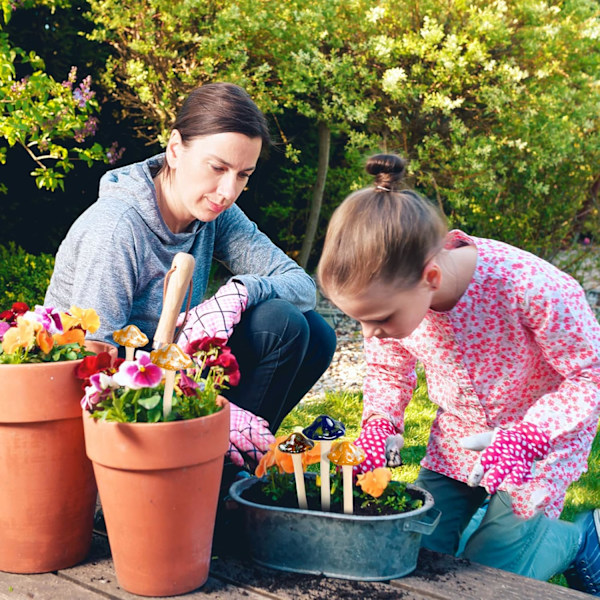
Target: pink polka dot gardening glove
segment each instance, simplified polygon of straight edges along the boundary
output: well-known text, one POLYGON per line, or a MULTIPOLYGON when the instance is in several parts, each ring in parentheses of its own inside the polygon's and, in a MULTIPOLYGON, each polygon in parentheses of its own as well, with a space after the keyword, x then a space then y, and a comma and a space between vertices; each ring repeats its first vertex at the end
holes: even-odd
POLYGON ((235 281, 230 281, 219 289, 214 296, 189 311, 190 312, 185 320, 185 313, 180 314, 177 324, 179 326, 183 325, 177 342, 185 352, 189 352, 193 343, 207 337, 217 338, 227 341, 232 333, 235 325, 239 322, 248 302, 248 296, 246 288, 242 283, 235 281))
POLYGON ((363 449, 366 455, 366 459, 361 463, 353 468, 354 475, 364 473, 380 467, 391 466, 401 466, 400 450, 404 443, 404 439, 402 435, 397 433, 393 424, 385 418, 374 418, 365 423, 359 437, 354 443, 363 449))
MULTIPOLYGON (((544 459, 550 451, 550 441, 547 435, 534 424, 524 422, 508 430, 499 429, 494 432, 491 442, 483 451, 468 480, 468 484, 473 487, 477 486, 483 479, 485 487, 490 494, 494 494, 502 483, 520 486, 532 479, 532 469, 534 461, 544 459)), ((481 450, 487 444, 483 438, 484 434, 462 438, 461 445, 466 448, 474 450, 481 450)))
POLYGON ((264 419, 230 402, 230 444, 226 456, 235 464, 241 467, 245 465, 254 470, 261 458, 269 449, 269 445, 275 443, 275 438, 269 429, 269 423, 264 419))

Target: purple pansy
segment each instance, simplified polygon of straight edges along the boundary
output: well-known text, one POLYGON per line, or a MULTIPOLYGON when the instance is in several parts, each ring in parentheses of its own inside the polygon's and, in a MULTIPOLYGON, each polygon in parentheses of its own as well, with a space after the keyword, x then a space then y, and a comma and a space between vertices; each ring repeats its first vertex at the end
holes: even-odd
POLYGON ((151 362, 149 353, 138 350, 136 360, 132 361, 125 361, 121 364, 117 373, 113 376, 113 380, 120 385, 132 389, 153 388, 158 386, 162 378, 162 369, 151 362))
POLYGON ((59 333, 63 333, 63 329, 59 311, 52 307, 47 307, 36 305, 34 311, 28 311, 22 316, 28 320, 37 322, 41 324, 45 330, 52 334, 59 333))
POLYGON ((5 321, 0 321, 0 340, 1 342, 7 330, 11 327, 9 323, 5 321))

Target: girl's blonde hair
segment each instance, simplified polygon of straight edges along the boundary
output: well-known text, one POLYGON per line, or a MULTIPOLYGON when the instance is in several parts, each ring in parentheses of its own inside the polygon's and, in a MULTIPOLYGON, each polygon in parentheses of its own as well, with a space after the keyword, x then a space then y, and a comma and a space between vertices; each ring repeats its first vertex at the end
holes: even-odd
POLYGON ((375 281, 383 280, 404 289, 412 287, 420 280, 426 263, 442 249, 447 230, 445 220, 435 207, 415 191, 401 188, 407 164, 400 156, 389 154, 379 154, 368 158, 365 171, 374 176, 374 185, 355 192, 348 196, 335 211, 328 226, 323 250, 317 270, 317 277, 321 288, 326 296, 332 293, 348 295, 359 292, 375 281))

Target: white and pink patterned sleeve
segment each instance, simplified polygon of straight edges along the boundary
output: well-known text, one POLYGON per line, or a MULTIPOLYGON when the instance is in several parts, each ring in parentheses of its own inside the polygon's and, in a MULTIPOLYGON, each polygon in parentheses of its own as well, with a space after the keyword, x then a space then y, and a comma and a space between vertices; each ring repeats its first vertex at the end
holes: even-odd
POLYGON ((565 277, 559 282, 545 283, 545 288, 525 295, 525 310, 522 317, 533 334, 547 361, 564 379, 556 391, 542 395, 526 414, 524 420, 535 423, 553 439, 595 427, 600 416, 600 328, 586 300, 582 289, 565 277))
POLYGON ((400 432, 404 432, 404 412, 411 399, 417 380, 415 369, 416 361, 414 357, 406 351, 399 341, 394 339, 381 339, 373 338, 365 338, 364 345, 367 368, 363 386, 363 424, 372 415, 379 414, 388 418, 400 432))

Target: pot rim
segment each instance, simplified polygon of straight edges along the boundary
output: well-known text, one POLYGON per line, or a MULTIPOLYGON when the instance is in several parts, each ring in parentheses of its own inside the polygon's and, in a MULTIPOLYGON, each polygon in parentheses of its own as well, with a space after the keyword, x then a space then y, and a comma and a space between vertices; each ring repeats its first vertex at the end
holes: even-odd
MULTIPOLYGON (((296 508, 282 507, 265 504, 261 504, 250 501, 242 496, 243 492, 259 482, 267 482, 267 477, 259 478, 252 476, 237 481, 232 484, 229 489, 229 493, 232 499, 240 504, 250 508, 256 508, 267 509, 277 512, 315 516, 328 519, 355 521, 358 519, 365 522, 373 521, 392 520, 411 518, 428 512, 434 505, 434 500, 432 495, 425 489, 410 483, 406 484, 408 489, 419 492, 424 498, 423 507, 400 513, 388 515, 368 515, 348 514, 296 508)), ((316 479, 317 473, 305 472, 303 476, 316 479)))
MULTIPOLYGON (((8 367, 17 369, 20 368, 38 369, 45 368, 66 368, 70 366, 77 365, 83 361, 83 357, 78 359, 57 361, 37 362, 13 363, 0 363, 0 369, 8 367)), ((101 352, 108 352, 116 357, 118 353, 118 349, 110 343, 97 340, 85 340, 84 346, 89 350, 97 354, 101 352)))

